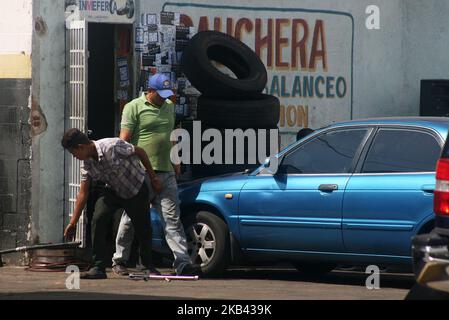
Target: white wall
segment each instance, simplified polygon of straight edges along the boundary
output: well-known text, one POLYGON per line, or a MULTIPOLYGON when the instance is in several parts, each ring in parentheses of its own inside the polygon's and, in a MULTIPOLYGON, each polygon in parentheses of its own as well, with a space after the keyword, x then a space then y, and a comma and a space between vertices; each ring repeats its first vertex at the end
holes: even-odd
MULTIPOLYGON (((303 1, 289 0, 280 1, 268 0, 257 0, 242 2, 238 0, 229 0, 225 2, 217 0, 195 0, 166 6, 167 11, 176 11, 190 15, 196 27, 200 17, 207 16, 212 29, 214 17, 221 17, 225 27, 227 17, 232 17, 235 21, 244 16, 254 22, 256 18, 267 19, 286 18, 291 19, 304 18, 312 29, 315 21, 320 19, 324 21, 326 28, 327 53, 329 66, 328 70, 297 70, 275 67, 268 70, 271 75, 285 76, 291 79, 296 73, 318 76, 330 76, 337 73, 349 80, 353 75, 353 118, 389 116, 410 116, 419 114, 420 78, 449 78, 449 25, 446 20, 449 15, 449 2, 438 0, 341 0, 303 1), (334 11, 346 13, 352 17, 354 22, 354 40, 353 63, 348 57, 352 35, 351 20, 323 13, 312 13, 302 12, 295 9, 334 11), (365 12, 368 5, 377 5, 380 9, 380 30, 368 30, 365 23, 368 16, 365 12), (223 8, 203 7, 195 7, 187 3, 219 6, 223 8), (252 7, 253 11, 239 10, 234 7, 252 7), (290 8, 284 13, 279 13, 278 8, 290 8), (259 9, 268 8, 264 12, 259 9)), ((302 121, 314 129, 332 122, 350 118, 351 99, 350 94, 342 99, 334 98, 292 98, 280 97, 283 105, 309 105, 308 121, 302 121)), ((165 0, 141 1, 141 12, 159 12, 166 1, 165 0)), ((254 47, 254 30, 246 34, 243 39, 249 46, 254 47)), ((281 125, 281 131, 293 133, 301 126, 300 120, 298 126, 281 125)), ((282 52, 284 60, 289 61, 290 56, 288 48, 282 52)), ((291 32, 287 27, 283 33, 291 42, 291 32)))
POLYGON ((19 53, 24 52, 28 54, 31 53, 32 31, 32 0, 0 0, 0 53, 19 53))
POLYGON ((429 1, 411 0, 405 0, 404 19, 406 22, 403 27, 403 33, 406 40, 403 64, 404 64, 403 76, 405 80, 403 95, 405 104, 408 104, 411 110, 418 113, 419 107, 420 92, 419 89, 421 79, 449 79, 449 1, 445 1, 433 0, 429 1))

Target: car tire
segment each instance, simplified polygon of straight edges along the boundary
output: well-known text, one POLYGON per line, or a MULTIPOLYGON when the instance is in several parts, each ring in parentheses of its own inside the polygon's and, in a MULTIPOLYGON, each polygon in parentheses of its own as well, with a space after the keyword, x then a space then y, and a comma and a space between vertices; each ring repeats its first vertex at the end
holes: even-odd
POLYGON ((258 95, 264 90, 267 83, 267 71, 263 63, 253 50, 242 42, 224 33, 213 31, 207 31, 198 33, 190 40, 189 45, 184 49, 182 60, 183 70, 189 80, 203 95, 211 98, 226 99, 250 98, 258 95), (237 78, 234 78, 222 72, 216 68, 212 61, 218 62, 229 68, 233 72, 237 78))
POLYGON ((189 249, 189 253, 193 263, 201 266, 202 272, 205 277, 215 277, 221 275, 228 266, 230 261, 230 244, 228 227, 224 221, 213 213, 205 211, 200 211, 193 215, 186 218, 184 222, 185 230, 189 249), (195 254, 195 249, 197 250, 195 254))
POLYGON ((262 94, 251 100, 230 100, 212 99, 205 97, 198 98, 198 119, 202 121, 208 126, 219 128, 227 128, 231 129, 238 128, 272 128, 277 126, 280 116, 280 102, 277 97, 269 95, 262 94))
POLYGON ((410 290, 405 298, 405 300, 449 300, 449 293, 441 292, 421 285, 417 283, 410 289, 410 290))
POLYGON ((297 262, 292 262, 292 265, 299 271, 303 274, 308 277, 314 278, 322 276, 327 274, 337 267, 336 266, 335 264, 319 263, 297 262))

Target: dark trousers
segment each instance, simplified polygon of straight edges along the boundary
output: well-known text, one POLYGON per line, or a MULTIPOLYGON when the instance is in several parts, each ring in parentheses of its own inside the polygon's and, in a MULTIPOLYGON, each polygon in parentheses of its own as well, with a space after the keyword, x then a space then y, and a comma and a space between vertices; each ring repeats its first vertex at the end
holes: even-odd
POLYGON ((142 263, 145 267, 152 267, 151 253, 152 235, 151 221, 149 215, 149 201, 148 197, 149 191, 146 183, 144 182, 140 190, 136 196, 130 199, 124 199, 117 196, 113 190, 106 188, 104 195, 99 198, 96 203, 93 215, 91 228, 93 257, 94 266, 104 270, 107 264, 106 258, 107 248, 106 237, 109 223, 117 209, 124 209, 127 213, 131 220, 135 229, 135 234, 140 244, 140 252, 142 263))

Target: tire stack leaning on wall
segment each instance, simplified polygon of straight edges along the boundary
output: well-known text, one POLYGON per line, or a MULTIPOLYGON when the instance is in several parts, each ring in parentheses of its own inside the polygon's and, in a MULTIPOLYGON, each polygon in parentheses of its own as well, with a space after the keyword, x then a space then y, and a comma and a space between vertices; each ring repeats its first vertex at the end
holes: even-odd
MULTIPOLYGON (((267 85, 267 71, 263 63, 253 50, 238 40, 221 32, 211 31, 205 31, 197 34, 192 38, 183 53, 183 71, 194 87, 201 92, 198 102, 198 119, 202 124, 202 131, 213 128, 219 130, 223 138, 223 147, 222 154, 225 155, 225 129, 253 129, 266 130, 266 138, 270 136, 270 129, 277 129, 280 115, 280 101, 275 97, 261 93, 267 85), (225 74, 216 67, 217 63, 228 68, 234 75, 225 74)), ((250 163, 247 156, 249 147, 246 141, 245 146, 245 163, 230 165, 222 164, 202 165, 192 165, 192 174, 194 178, 210 176, 256 168, 258 164, 250 163)), ((236 149, 234 145, 234 163, 236 163, 236 149)), ((269 142, 267 138, 266 149, 269 153, 269 142)), ((255 150, 258 152, 259 141, 255 150)), ((205 142, 203 147, 209 143, 205 142)))

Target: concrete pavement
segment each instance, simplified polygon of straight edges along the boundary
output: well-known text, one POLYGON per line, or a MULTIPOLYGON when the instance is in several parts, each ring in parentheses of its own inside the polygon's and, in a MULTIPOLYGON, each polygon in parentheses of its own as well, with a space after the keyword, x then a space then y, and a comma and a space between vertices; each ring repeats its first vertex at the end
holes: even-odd
MULTIPOLYGON (((380 290, 368 290, 364 284, 368 275, 361 272, 349 272, 335 271, 317 280, 309 280, 295 270, 283 267, 245 268, 232 269, 226 272, 221 279, 205 279, 185 282, 179 281, 162 281, 152 280, 148 282, 131 280, 117 276, 108 271, 108 280, 81 280, 80 290, 67 290, 65 283, 68 275, 61 273, 31 272, 21 268, 4 267, 0 269, 0 300, 5 299, 150 299, 218 299, 261 300, 269 299, 280 300, 370 300, 382 299, 391 300, 402 300, 414 283, 413 274, 381 274, 380 290)), ((170 270, 160 270, 166 272, 170 270)))

